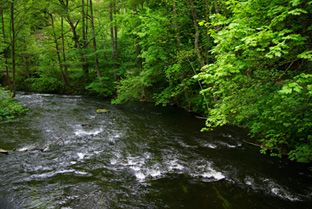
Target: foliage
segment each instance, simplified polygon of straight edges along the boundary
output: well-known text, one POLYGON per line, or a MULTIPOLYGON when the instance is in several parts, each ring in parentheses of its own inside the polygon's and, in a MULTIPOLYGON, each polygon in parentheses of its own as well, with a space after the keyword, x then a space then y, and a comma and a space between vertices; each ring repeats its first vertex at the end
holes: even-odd
POLYGON ((222 125, 231 124, 248 127, 251 135, 261 141, 264 148, 261 152, 280 157, 287 153, 290 159, 305 162, 311 161, 311 120, 312 28, 311 21, 312 5, 310 0, 234 0, 228 1, 206 0, 157 0, 92 1, 94 14, 90 16, 90 1, 43 0, 39 2, 20 0, 14 0, 13 17, 10 10, 11 1, 6 1, 0 8, 1 15, 0 52, 0 66, 10 76, 2 76, 2 83, 12 86, 10 81, 15 81, 18 88, 41 92, 88 93, 114 97, 112 103, 121 103, 134 100, 149 100, 162 105, 175 104, 187 110, 209 116, 206 125, 209 130, 222 125), (16 79, 13 75, 12 33, 16 34, 15 53, 16 79), (16 23, 14 32, 11 24, 16 23))
POLYGON ((171 11, 172 7, 172 2, 161 1, 161 2, 147 4, 136 12, 130 12, 122 17, 121 21, 125 25, 125 29, 121 35, 121 40, 127 40, 128 43, 136 43, 133 48, 127 47, 129 51, 129 55, 137 54, 137 58, 132 63, 138 62, 142 59, 142 68, 131 70, 129 74, 124 76, 121 81, 117 83, 117 98, 113 103, 124 102, 135 99, 151 100, 163 105, 175 103, 188 110, 193 111, 204 112, 202 108, 203 101, 201 97, 198 97, 198 83, 191 78, 194 74, 193 67, 199 69, 198 63, 194 62, 195 57, 195 53, 192 47, 193 32, 191 28, 187 27, 185 31, 191 35, 184 35, 180 42, 185 46, 185 50, 179 49, 179 44, 173 26, 173 21, 183 24, 183 21, 192 21, 189 11, 189 5, 182 2, 177 2, 177 9, 181 12, 178 16, 173 16, 171 11), (183 12, 190 15, 185 16, 183 12), (129 87, 132 89, 130 93, 129 87))
POLYGON ((130 78, 124 79, 120 81, 118 86, 117 87, 118 98, 114 99, 112 102, 113 104, 122 103, 133 100, 140 100, 144 94, 144 86, 140 76, 131 76, 130 78))
POLYGON ((272 156, 282 156, 282 154, 289 154, 290 159, 308 163, 312 160, 311 121, 312 116, 311 107, 311 88, 312 78, 310 60, 310 51, 306 51, 305 46, 311 44, 311 37, 306 36, 306 27, 311 26, 306 24, 296 25, 292 23, 299 21, 307 21, 304 14, 311 13, 311 8, 306 2, 284 1, 248 1, 231 4, 233 13, 232 17, 223 21, 223 29, 215 35, 216 45, 212 50, 217 59, 215 63, 208 65, 198 77, 211 86, 203 91, 212 95, 218 100, 214 107, 210 110, 209 117, 206 124, 208 129, 228 124, 247 126, 250 130, 252 136, 261 140, 265 148, 262 152, 270 150, 272 156))
POLYGON ((93 82, 92 82, 88 85, 86 87, 87 90, 92 93, 95 93, 102 96, 112 96, 114 92, 114 87, 112 82, 110 82, 111 80, 107 77, 103 77, 99 80, 98 78, 95 78, 93 82))
POLYGON ((25 113, 29 110, 25 108, 24 108, 22 104, 18 102, 15 101, 10 95, 9 91, 5 90, 4 88, 0 87, 0 120, 9 120, 9 121, 13 119, 17 116, 25 113))
POLYGON ((30 86, 30 90, 32 91, 50 93, 56 93, 61 92, 64 86, 63 85, 62 81, 61 81, 56 78, 43 76, 39 78, 31 78, 26 80, 31 83, 30 86))

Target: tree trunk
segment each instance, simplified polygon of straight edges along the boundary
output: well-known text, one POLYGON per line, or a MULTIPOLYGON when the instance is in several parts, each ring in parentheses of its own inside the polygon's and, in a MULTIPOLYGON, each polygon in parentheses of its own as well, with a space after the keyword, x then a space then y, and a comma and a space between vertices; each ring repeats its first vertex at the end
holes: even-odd
MULTIPOLYGON (((89 7, 89 3, 87 0, 86 7, 85 22, 85 30, 86 40, 88 40, 88 14, 89 16, 88 11, 89 7)), ((85 49, 87 49, 88 48, 86 44, 85 49)))
POLYGON ((178 44, 179 49, 181 49, 182 45, 179 28, 178 27, 177 18, 176 5, 175 0, 172 1, 173 7, 173 11, 174 19, 173 17, 174 23, 174 27, 176 35, 176 39, 178 44))
MULTIPOLYGON (((176 4, 175 0, 172 0, 173 10, 173 22, 176 35, 176 38, 178 45, 179 50, 182 50, 182 44, 181 40, 180 31, 178 27, 177 18, 176 4)), ((190 101, 190 98, 188 90, 184 81, 184 76, 183 76, 179 78, 182 85, 183 83, 183 89, 185 98, 188 104, 188 111, 191 111, 193 105, 192 104, 190 101)))
MULTIPOLYGON (((82 0, 82 24, 83 40, 83 50, 84 48, 86 52, 87 46, 86 29, 86 19, 87 21, 86 16, 87 18, 85 11, 85 2, 86 1, 82 0)), ((82 68, 83 66, 83 71, 87 74, 89 70, 88 71, 88 66, 86 57, 85 57, 83 53, 83 61, 82 68)))
POLYGON ((111 24, 110 28, 111 34, 111 42, 112 54, 112 58, 113 66, 112 64, 114 75, 114 80, 117 81, 116 67, 115 64, 115 46, 114 35, 113 18, 113 4, 111 1, 110 6, 110 13, 109 11, 110 17, 110 24, 111 24))
MULTIPOLYGON (((215 8, 215 12, 217 15, 220 14, 219 5, 218 6, 217 0, 214 0, 215 8)), ((220 27, 218 24, 216 27, 216 31, 219 32, 220 28, 220 27)))
MULTIPOLYGON (((117 69, 118 67, 118 31, 117 27, 116 12, 116 4, 115 0, 114 0, 113 7, 114 5, 114 9, 115 23, 114 29, 115 37, 115 45, 114 43, 115 49, 115 65, 117 69)), ((118 79, 118 78, 116 75, 117 79, 115 81, 119 80, 118 79)))
POLYGON ((63 63, 64 68, 64 72, 66 76, 65 78, 67 79, 67 83, 69 84, 69 79, 67 66, 66 61, 65 45, 64 34, 64 30, 63 17, 61 17, 61 31, 62 47, 63 63))
POLYGON ((14 0, 13 0, 11 4, 11 26, 12 38, 11 42, 12 40, 12 64, 13 78, 12 87, 13 93, 12 97, 14 97, 16 96, 16 92, 15 75, 16 71, 15 56, 15 42, 16 42, 14 21, 14 0))
POLYGON ((61 73, 61 77, 63 82, 66 88, 67 85, 65 77, 63 70, 62 62, 61 57, 59 50, 59 47, 56 34, 55 32, 55 28, 54 23, 53 14, 51 13, 50 15, 51 19, 53 34, 54 41, 57 55, 60 69, 61 73))
MULTIPOLYGON (((59 0, 59 1, 61 5, 67 13, 63 16, 66 20, 70 26, 71 29, 73 34, 73 38, 72 39, 74 40, 77 50, 78 48, 80 58, 80 62, 82 63, 84 62, 84 58, 83 53, 81 49, 82 49, 79 41, 79 37, 77 33, 76 28, 78 24, 79 21, 78 21, 75 26, 74 24, 70 17, 68 13, 68 0, 66 0, 66 5, 63 0, 59 0)), ((86 74, 88 74, 88 72, 83 69, 83 72, 86 74)))
MULTIPOLYGON (((79 39, 78 35, 76 31, 76 27, 69 17, 68 15, 67 19, 67 23, 68 22, 71 28, 73 35, 73 40, 75 41, 76 47, 79 50, 80 60, 82 64, 84 62, 84 58, 83 53, 81 50, 82 49, 80 43, 79 44, 79 39)), ((87 69, 83 69, 83 71, 86 75, 87 74, 89 73, 85 70, 87 69)))
MULTIPOLYGON (((141 72, 143 68, 143 64, 141 56, 140 58, 139 56, 141 52, 141 47, 139 43, 139 37, 136 37, 135 43, 137 56, 138 60, 138 68, 139 72, 141 72)), ((134 4, 133 9, 133 10, 135 13, 136 16, 137 14, 137 8, 136 4, 134 4)))
POLYGON ((200 53, 199 46, 199 29, 197 21, 197 8, 195 6, 193 1, 191 0, 190 0, 191 10, 192 15, 193 19, 193 22, 195 30, 195 35, 194 46, 198 59, 200 63, 200 65, 202 68, 205 64, 203 59, 200 53))
POLYGON ((216 13, 216 14, 220 14, 219 6, 218 5, 217 0, 214 0, 215 7, 216 13))
POLYGON ((95 35, 94 21, 93 10, 92 4, 92 0, 90 0, 90 4, 89 7, 90 5, 91 23, 92 28, 93 42, 94 53, 95 65, 96 69, 98 78, 100 79, 101 77, 98 61, 97 56, 96 40, 95 35))
MULTIPOLYGON (((11 91, 12 89, 11 84, 12 86, 11 81, 9 73, 8 62, 8 58, 7 49, 5 49, 4 52, 5 66, 7 79, 7 83, 10 90, 11 91)), ((6 43, 6 39, 5 28, 4 23, 3 8, 1 8, 1 12, 2 24, 2 30, 3 38, 3 42, 6 43)))
MULTIPOLYGON (((208 65, 209 61, 209 56, 210 52, 209 54, 210 46, 209 48, 210 40, 209 28, 207 26, 207 28, 206 35, 207 33, 206 42, 206 62, 208 65)), ((209 21, 209 17, 211 14, 211 8, 209 2, 209 0, 205 0, 206 2, 206 20, 207 24, 209 21)))
MULTIPOLYGON (((24 58, 25 66, 25 70, 27 79, 31 78, 30 77, 30 68, 31 62, 30 64, 29 58, 27 54, 26 54, 22 57, 24 58)), ((26 38, 24 35, 23 39, 24 51, 27 51, 27 47, 26 38)))

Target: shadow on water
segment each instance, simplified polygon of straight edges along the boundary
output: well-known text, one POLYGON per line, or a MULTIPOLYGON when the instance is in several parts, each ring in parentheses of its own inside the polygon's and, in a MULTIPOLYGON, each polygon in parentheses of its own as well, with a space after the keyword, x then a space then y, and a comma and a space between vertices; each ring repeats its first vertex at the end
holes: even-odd
POLYGON ((156 107, 152 104, 135 103, 122 105, 111 105, 109 100, 94 97, 25 93, 20 93, 18 97, 30 110, 29 114, 10 123, 0 123, 0 147, 9 150, 16 148, 24 150, 45 146, 62 136, 64 143, 55 143, 44 152, 36 151, 12 152, 8 155, 0 155, 1 164, 0 175, 0 208, 135 208, 247 208, 312 208, 311 198, 312 194, 312 174, 308 171, 307 166, 259 154, 259 149, 245 144, 241 141, 247 138, 247 131, 236 127, 224 127, 211 132, 199 132, 205 122, 175 107, 156 107), (109 114, 97 114, 96 109, 109 109, 109 114))

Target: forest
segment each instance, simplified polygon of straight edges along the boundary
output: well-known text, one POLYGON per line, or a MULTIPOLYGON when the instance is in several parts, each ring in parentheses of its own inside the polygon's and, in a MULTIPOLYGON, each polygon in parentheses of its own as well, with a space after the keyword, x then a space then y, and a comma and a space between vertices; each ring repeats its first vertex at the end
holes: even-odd
POLYGON ((312 1, 308 0, 39 0, 0 0, 0 85, 0 119, 12 119, 14 115, 26 112, 22 105, 13 101, 17 90, 49 93, 98 95, 112 98, 113 104, 137 101, 153 102, 157 105, 176 105, 186 110, 207 117, 206 126, 203 131, 226 125, 233 125, 247 128, 251 136, 261 144, 261 152, 280 157, 287 155, 289 159, 308 164, 312 159, 312 8, 312 1))

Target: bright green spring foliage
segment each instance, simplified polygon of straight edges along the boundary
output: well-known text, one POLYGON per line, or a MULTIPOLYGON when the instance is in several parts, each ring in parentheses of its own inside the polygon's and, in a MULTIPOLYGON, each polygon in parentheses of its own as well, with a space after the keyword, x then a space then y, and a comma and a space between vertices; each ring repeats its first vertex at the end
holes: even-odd
MULTIPOLYGON (((15 11, 13 18, 16 24, 15 62, 16 66, 16 89, 44 92, 63 93, 88 93, 114 97, 113 103, 121 103, 134 100, 152 101, 161 105, 175 104, 187 110, 208 116, 206 129, 212 129, 218 126, 230 124, 248 127, 251 135, 260 141, 264 148, 263 153, 268 151, 274 156, 288 155, 290 159, 309 163, 312 159, 312 114, 311 110, 312 82, 312 0, 153 0, 93 1, 94 18, 91 23, 89 1, 43 0, 39 3, 35 1, 15 0, 15 11), (91 26, 93 21, 95 30, 91 26)), ((12 31, 11 0, 0 4, 0 22, 1 28, 0 39, 0 81, 3 86, 10 86, 13 80, 12 31)), ((9 111, 2 108, 2 118, 7 116, 9 111)), ((5 99, 7 104, 13 101, 5 99)))
MULTIPOLYGON (((134 11, 130 11, 121 17, 122 26, 124 29, 121 33, 120 40, 128 44, 127 49, 127 56, 125 59, 129 61, 120 65, 127 64, 129 68, 117 83, 117 97, 112 103, 120 103, 135 100, 144 100, 153 101, 157 104, 167 105, 168 104, 176 104, 188 110, 201 113, 205 112, 206 104, 199 92, 199 86, 197 81, 191 78, 200 71, 200 66, 194 48, 194 35, 195 31, 189 1, 175 1, 175 7, 177 14, 173 15, 173 5, 172 1, 150 1, 145 3, 143 7, 139 7, 134 11), (134 59, 130 56, 137 55, 134 59), (129 65, 132 58, 132 66, 129 65), (131 43, 136 44, 128 46, 131 43)), ((204 1, 197 2, 198 6, 197 12, 202 15, 206 12, 204 1)), ((200 31, 206 36, 206 28, 202 27, 200 31)), ((206 40, 200 40, 200 44, 206 44, 206 40)))
POLYGON ((3 120, 7 120, 9 121, 13 119, 18 115, 26 113, 29 110, 25 108, 24 108, 22 104, 15 101, 10 95, 9 91, 5 90, 4 89, 0 87, 0 121, 3 120))
POLYGON ((203 82, 211 86, 201 92, 215 97, 217 101, 214 107, 210 109, 209 118, 206 123, 208 129, 227 124, 239 125, 248 127, 252 136, 260 140, 265 148, 261 151, 265 153, 269 149, 272 156, 281 156, 286 153, 291 160, 296 160, 300 162, 310 162, 312 158, 312 65, 311 48, 312 44, 311 35, 312 27, 311 16, 312 10, 311 1, 290 0, 269 1, 253 0, 244 2, 234 1, 228 1, 228 7, 234 13, 230 18, 218 17, 217 22, 222 28, 214 37, 216 44, 212 51, 216 57, 216 62, 206 66, 199 76, 203 82))
POLYGON ((63 83, 59 80, 52 77, 42 76, 39 78, 31 78, 26 81, 31 82, 30 86, 29 87, 31 91, 45 92, 50 93, 55 93, 59 92, 59 90, 63 88, 63 83))

